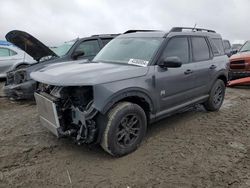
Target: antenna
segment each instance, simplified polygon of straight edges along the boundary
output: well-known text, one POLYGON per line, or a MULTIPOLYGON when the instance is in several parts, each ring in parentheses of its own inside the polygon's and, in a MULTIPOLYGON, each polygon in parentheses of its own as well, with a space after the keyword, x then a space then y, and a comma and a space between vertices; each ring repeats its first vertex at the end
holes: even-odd
POLYGON ((196 27, 197 25, 196 22, 192 30, 193 32, 196 27))

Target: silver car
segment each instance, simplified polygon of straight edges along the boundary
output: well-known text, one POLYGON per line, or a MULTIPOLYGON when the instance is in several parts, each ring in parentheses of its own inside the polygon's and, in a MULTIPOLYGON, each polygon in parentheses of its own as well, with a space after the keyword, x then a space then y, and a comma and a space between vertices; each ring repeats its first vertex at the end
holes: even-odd
POLYGON ((18 68, 23 68, 23 67, 36 62, 33 60, 33 58, 23 51, 10 43, 8 43, 3 41, 1 42, 0 40, 0 78, 5 78, 8 71, 18 68))

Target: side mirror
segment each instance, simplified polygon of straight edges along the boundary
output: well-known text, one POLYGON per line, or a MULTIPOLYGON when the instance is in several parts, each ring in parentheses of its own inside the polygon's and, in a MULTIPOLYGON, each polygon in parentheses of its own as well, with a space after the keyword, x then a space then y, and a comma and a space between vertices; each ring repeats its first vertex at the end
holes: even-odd
POLYGON ((72 59, 76 60, 77 59, 79 58, 77 57, 83 56, 85 53, 82 51, 75 51, 72 55, 72 59))
POLYGON ((161 68, 177 68, 182 66, 182 63, 179 57, 167 57, 158 64, 161 68))

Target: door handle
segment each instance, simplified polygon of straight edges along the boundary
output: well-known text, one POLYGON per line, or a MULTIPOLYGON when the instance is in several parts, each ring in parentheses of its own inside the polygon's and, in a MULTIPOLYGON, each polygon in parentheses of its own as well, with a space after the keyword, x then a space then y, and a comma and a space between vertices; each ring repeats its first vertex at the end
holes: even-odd
POLYGON ((184 72, 185 75, 192 74, 193 72, 193 71, 189 69, 184 72))
POLYGON ((216 69, 218 67, 216 65, 212 65, 211 64, 210 69, 216 69))

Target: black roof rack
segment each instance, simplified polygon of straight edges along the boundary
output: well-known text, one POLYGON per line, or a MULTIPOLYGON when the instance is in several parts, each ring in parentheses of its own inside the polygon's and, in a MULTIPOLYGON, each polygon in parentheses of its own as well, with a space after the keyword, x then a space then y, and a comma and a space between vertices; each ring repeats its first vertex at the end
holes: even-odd
POLYGON ((129 30, 123 33, 124 34, 132 33, 139 32, 157 32, 160 30, 129 30))
POLYGON ((213 30, 205 29, 201 28, 197 28, 185 27, 174 27, 169 31, 172 32, 183 32, 183 30, 190 30, 194 32, 197 31, 195 32, 199 31, 201 32, 204 31, 213 33, 217 33, 213 30))
POLYGON ((119 34, 97 34, 95 35, 90 36, 93 37, 99 37, 97 36, 102 37, 115 36, 121 35, 119 34))

